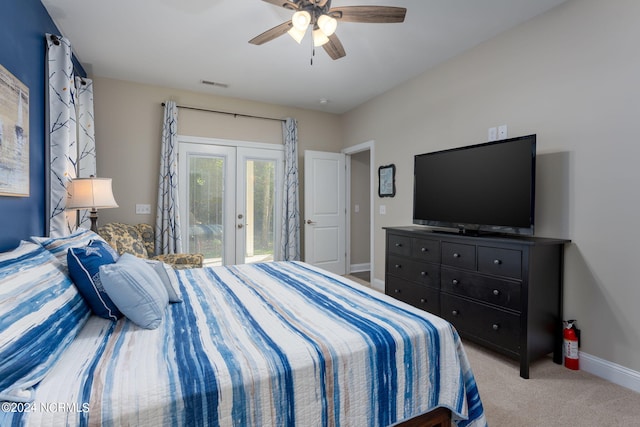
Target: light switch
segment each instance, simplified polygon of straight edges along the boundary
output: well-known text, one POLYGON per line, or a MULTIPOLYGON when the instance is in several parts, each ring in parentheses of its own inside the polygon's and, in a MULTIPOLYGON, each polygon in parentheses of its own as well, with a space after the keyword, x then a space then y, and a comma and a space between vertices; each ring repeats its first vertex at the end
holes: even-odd
POLYGON ((496 127, 492 127, 488 129, 488 140, 489 142, 498 140, 497 139, 497 129, 496 127))
POLYGON ((380 205, 379 207, 379 211, 380 215, 385 215, 386 213, 386 205, 380 205))

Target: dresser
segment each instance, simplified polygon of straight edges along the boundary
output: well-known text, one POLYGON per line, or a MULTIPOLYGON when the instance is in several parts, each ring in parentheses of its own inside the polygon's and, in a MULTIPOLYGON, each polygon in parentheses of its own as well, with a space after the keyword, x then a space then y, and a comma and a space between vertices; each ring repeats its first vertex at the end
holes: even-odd
POLYGON ((551 352, 555 363, 562 364, 562 287, 564 246, 569 240, 519 236, 471 236, 433 231, 423 227, 387 227, 386 232, 386 257, 385 294, 437 315, 452 323, 461 336, 519 361, 521 378, 529 378, 529 365, 534 360, 551 352))

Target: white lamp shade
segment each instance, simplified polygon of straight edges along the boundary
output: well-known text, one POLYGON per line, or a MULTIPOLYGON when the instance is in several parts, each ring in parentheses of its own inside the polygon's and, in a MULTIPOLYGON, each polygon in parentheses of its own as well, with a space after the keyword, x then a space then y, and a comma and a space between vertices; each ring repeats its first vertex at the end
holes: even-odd
POLYGON ((288 29, 288 34, 299 44, 300 44, 305 35, 306 31, 301 31, 294 27, 292 27, 289 31, 288 29))
POLYGON ((319 17, 317 22, 318 26, 327 37, 335 33, 337 26, 337 20, 331 16, 323 14, 319 17))
POLYGON ((69 197, 67 201, 66 209, 96 209, 113 208, 118 207, 113 195, 112 188, 112 182, 111 178, 93 178, 77 178, 72 180, 68 189, 69 197))
POLYGON ((329 39, 320 28, 318 28, 313 31, 313 38, 314 46, 317 47, 322 46, 328 42, 329 42, 329 39))
POLYGON ((296 11, 292 17, 292 21, 293 27, 297 29, 302 32, 305 32, 309 25, 311 21, 311 16, 309 12, 305 11, 296 11))

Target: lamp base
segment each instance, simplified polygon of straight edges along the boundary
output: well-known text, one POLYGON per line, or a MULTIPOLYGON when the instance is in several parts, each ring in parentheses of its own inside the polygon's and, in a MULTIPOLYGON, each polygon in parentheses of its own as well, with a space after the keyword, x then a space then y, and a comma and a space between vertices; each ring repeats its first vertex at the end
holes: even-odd
POLYGON ((90 216, 89 217, 91 221, 91 231, 95 232, 97 235, 98 231, 97 222, 98 218, 97 211, 96 209, 92 209, 90 212, 90 216))

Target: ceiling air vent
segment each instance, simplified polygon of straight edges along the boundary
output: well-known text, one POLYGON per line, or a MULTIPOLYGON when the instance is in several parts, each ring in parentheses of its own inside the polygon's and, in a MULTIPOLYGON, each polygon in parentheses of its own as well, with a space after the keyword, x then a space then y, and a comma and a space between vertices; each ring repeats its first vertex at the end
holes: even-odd
POLYGON ((229 85, 224 83, 217 82, 206 80, 201 80, 201 83, 207 85, 219 87, 224 88, 228 88, 229 85))

